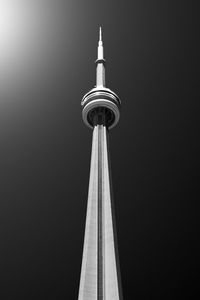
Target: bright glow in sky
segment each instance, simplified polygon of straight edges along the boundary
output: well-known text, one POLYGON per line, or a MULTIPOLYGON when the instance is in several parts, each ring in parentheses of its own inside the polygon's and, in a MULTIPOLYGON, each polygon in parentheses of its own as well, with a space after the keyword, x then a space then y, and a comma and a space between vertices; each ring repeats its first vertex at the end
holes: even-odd
POLYGON ((11 2, 12 1, 6 0, 1 0, 0 5, 0 37, 1 47, 5 47, 8 42, 13 39, 16 32, 15 25, 16 18, 15 17, 15 11, 14 7, 11 2))
POLYGON ((53 33, 56 23, 54 11, 54 5, 56 1, 52 0, 0 0, 0 88, 2 94, 2 89, 11 88, 20 82, 22 82, 27 78, 27 73, 29 77, 44 61, 44 58, 48 56, 49 49, 54 37, 53 33))

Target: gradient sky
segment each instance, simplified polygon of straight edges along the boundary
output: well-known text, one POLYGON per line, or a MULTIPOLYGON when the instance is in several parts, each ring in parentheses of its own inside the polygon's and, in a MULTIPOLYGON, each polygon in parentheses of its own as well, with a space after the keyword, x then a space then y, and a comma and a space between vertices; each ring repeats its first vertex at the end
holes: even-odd
POLYGON ((197 172, 199 168, 198 129, 199 72, 197 61, 199 54, 197 25, 199 17, 198 11, 193 2, 148 0, 132 1, 96 0, 0 0, 0 216, 0 299, 77 299, 81 264, 85 222, 92 132, 82 123, 80 102, 83 95, 95 85, 95 64, 98 35, 98 27, 102 25, 106 60, 106 85, 120 96, 122 103, 121 121, 110 133, 111 158, 122 280, 124 299, 177 299, 184 294, 189 300, 198 291, 197 272, 199 265, 198 228, 199 218, 197 210, 198 193, 197 172))

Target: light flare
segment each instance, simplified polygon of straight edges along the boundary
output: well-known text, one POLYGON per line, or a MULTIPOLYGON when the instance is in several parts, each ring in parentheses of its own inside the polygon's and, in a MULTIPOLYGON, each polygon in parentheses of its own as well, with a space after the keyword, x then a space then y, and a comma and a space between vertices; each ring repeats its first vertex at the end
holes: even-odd
POLYGON ((26 82, 35 72, 45 64, 45 60, 48 56, 55 37, 54 31, 56 27, 56 19, 54 13, 54 8, 55 0, 0 0, 0 97, 4 91, 12 90, 12 88, 20 83, 25 85, 26 82))

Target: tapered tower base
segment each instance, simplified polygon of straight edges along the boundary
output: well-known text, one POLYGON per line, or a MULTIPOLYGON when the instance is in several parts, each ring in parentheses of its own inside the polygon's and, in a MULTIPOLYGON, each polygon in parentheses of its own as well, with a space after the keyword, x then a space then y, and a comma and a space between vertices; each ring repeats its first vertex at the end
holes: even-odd
POLYGON ((94 126, 93 133, 92 151, 91 160, 90 175, 87 212, 84 244, 79 294, 78 300, 121 300, 121 286, 119 276, 118 263, 118 258, 116 254, 115 226, 113 218, 112 196, 110 183, 109 166, 107 139, 108 137, 106 126, 98 124, 94 126))

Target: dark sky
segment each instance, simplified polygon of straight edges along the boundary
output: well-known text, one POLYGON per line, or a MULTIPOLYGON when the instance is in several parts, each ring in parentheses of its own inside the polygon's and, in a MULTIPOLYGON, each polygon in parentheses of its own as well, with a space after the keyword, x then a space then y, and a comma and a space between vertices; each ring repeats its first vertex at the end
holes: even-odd
MULTIPOLYGON (((135 1, 93 0, 54 0, 48 1, 30 1, 23 13, 31 12, 31 17, 25 19, 19 30, 25 30, 20 36, 15 33, 16 40, 12 39, 9 52, 9 42, 0 44, 5 53, 0 51, 0 224, 0 299, 77 299, 81 264, 85 222, 92 132, 82 123, 80 102, 84 94, 95 85, 95 64, 98 35, 98 27, 102 25, 106 60, 106 85, 120 96, 122 103, 121 119, 119 125, 110 132, 110 147, 121 271, 124 299, 179 299, 182 295, 193 300, 195 291, 199 293, 198 273, 199 269, 199 214, 197 208, 199 196, 199 167, 198 130, 199 74, 198 61, 199 51, 198 47, 199 33, 197 29, 199 13, 192 1, 158 1, 139 0, 135 1), (28 20, 33 20, 30 27, 28 20)), ((22 0, 20 6, 19 12, 24 5, 22 0)))

